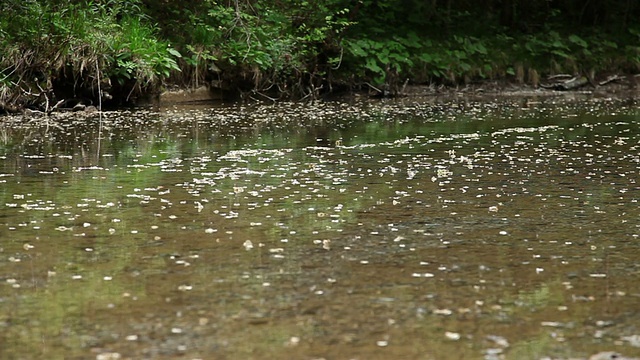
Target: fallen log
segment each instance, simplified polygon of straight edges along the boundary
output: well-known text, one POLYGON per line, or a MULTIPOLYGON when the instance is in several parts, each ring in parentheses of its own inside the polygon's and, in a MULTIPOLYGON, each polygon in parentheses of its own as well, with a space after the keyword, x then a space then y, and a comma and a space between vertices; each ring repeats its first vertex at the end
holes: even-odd
POLYGON ((542 88, 555 90, 564 91, 574 90, 586 85, 590 83, 588 78, 585 76, 576 76, 566 81, 558 82, 551 84, 539 84, 542 88))

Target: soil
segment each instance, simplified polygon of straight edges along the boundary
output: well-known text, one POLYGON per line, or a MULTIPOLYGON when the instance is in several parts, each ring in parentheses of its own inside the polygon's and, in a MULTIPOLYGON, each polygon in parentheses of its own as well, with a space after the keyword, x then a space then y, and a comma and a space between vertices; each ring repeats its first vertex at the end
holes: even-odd
MULTIPOLYGON (((394 96, 382 95, 372 88, 365 85, 360 89, 321 95, 323 100, 334 100, 347 99, 352 97, 407 98, 423 97, 450 98, 463 97, 467 98, 488 99, 499 97, 537 97, 570 96, 623 97, 637 97, 640 91, 637 85, 640 75, 627 75, 605 83, 601 79, 600 84, 592 82, 577 89, 564 91, 551 89, 552 85, 563 80, 551 80, 537 87, 500 80, 496 81, 485 81, 456 86, 436 85, 408 85, 399 90, 399 94, 394 96)), ((220 89, 202 86, 196 89, 172 88, 156 96, 150 96, 143 100, 138 101, 137 106, 156 106, 163 107, 182 104, 199 104, 246 101, 271 101, 259 96, 230 94, 220 89)), ((0 105, 0 114, 7 113, 21 113, 33 115, 44 115, 42 111, 0 105)))
MULTIPOLYGON (((640 88, 636 87, 635 76, 627 77, 601 85, 589 85, 573 90, 557 90, 503 81, 486 81, 456 86, 434 85, 410 85, 403 88, 398 96, 382 96, 373 89, 367 88, 346 92, 346 91, 322 95, 323 100, 338 100, 353 97, 393 97, 404 98, 425 97, 452 98, 456 97, 477 98, 512 97, 545 97, 578 95, 583 96, 610 97, 636 97, 640 92, 640 88)), ((204 86, 194 90, 184 89, 166 91, 159 96, 156 105, 165 106, 176 104, 181 104, 215 102, 243 101, 236 96, 231 96, 218 89, 208 89, 204 86)), ((243 98, 249 101, 266 101, 263 98, 248 96, 243 98)))

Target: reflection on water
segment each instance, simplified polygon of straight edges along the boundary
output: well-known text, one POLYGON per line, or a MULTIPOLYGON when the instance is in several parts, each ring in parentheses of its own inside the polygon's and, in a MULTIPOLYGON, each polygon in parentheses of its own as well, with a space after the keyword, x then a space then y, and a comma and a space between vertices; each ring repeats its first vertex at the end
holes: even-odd
POLYGON ((418 103, 309 104, 105 113, 103 119, 66 114, 50 119, 2 118, 0 134, 0 357, 10 359, 56 358, 77 359, 239 359, 290 358, 309 359, 458 359, 462 358, 523 359, 586 357, 604 350, 640 357, 638 298, 640 214, 639 208, 640 126, 636 102, 604 99, 573 101, 550 99, 537 103, 519 101, 418 103))

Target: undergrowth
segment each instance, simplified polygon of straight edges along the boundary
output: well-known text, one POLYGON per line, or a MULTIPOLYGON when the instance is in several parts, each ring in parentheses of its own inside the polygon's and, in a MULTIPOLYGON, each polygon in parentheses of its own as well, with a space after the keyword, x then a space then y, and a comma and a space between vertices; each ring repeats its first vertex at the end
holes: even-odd
POLYGON ((129 91, 120 100, 140 94, 157 84, 160 78, 168 76, 170 71, 180 71, 176 61, 180 56, 179 52, 171 48, 167 41, 159 40, 155 35, 157 30, 143 12, 139 1, 113 0, 98 2, 31 1, 9 1, 0 5, 2 13, 0 35, 0 107, 21 106, 42 108, 44 103, 51 107, 66 97, 98 97, 97 89, 102 85, 102 89, 119 88, 129 91))
POLYGON ((69 97, 99 98, 98 88, 113 93, 114 101, 122 103, 172 83, 185 87, 215 87, 256 98, 314 98, 337 89, 366 88, 392 94, 399 93, 403 84, 440 84, 455 85, 477 81, 499 79, 537 86, 543 76, 561 73, 589 75, 620 72, 633 73, 640 70, 640 28, 637 21, 640 5, 607 1, 605 6, 595 2, 581 5, 569 0, 540 3, 515 1, 508 7, 501 7, 501 2, 486 0, 445 5, 417 0, 285 0, 271 1, 249 0, 199 0, 191 2, 159 2, 148 0, 24 0, 8 0, 0 4, 0 109, 9 110, 32 106, 46 111, 69 97))

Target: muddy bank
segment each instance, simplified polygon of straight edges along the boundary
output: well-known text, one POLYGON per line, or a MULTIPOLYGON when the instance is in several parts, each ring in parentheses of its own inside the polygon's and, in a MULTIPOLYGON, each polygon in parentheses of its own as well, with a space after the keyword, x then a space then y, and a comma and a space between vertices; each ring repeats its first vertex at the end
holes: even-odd
POLYGON ((345 90, 321 94, 314 98, 294 99, 268 95, 255 91, 241 92, 210 86, 201 86, 197 88, 190 88, 171 86, 162 91, 157 91, 133 98, 124 98, 102 90, 102 97, 88 95, 84 97, 59 98, 54 94, 40 93, 38 99, 27 101, 17 101, 12 105, 0 103, 0 114, 22 114, 34 116, 48 115, 54 112, 82 112, 91 113, 103 109, 113 110, 130 108, 134 106, 169 107, 176 105, 201 105, 212 104, 257 102, 272 103, 280 101, 341 100, 368 98, 376 99, 391 98, 434 98, 451 99, 461 97, 480 100, 491 100, 502 97, 522 97, 587 96, 628 98, 637 96, 638 92, 637 80, 638 76, 631 75, 627 76, 611 76, 597 81, 590 81, 578 87, 567 89, 565 84, 576 78, 557 77, 535 86, 504 81, 484 81, 454 86, 438 85, 404 85, 394 93, 387 93, 369 84, 345 90))
MULTIPOLYGON (((624 98, 633 97, 638 95, 637 76, 611 76, 586 83, 579 87, 567 89, 563 84, 572 82, 573 77, 555 77, 535 86, 504 81, 484 81, 454 86, 441 85, 408 85, 399 88, 396 93, 385 93, 380 89, 369 85, 365 85, 346 90, 323 94, 318 97, 323 100, 347 100, 351 98, 398 98, 441 97, 447 99, 459 97, 465 97, 491 100, 496 97, 542 97, 565 96, 608 96, 624 98)), ((203 104, 209 102, 219 103, 226 102, 272 102, 295 99, 271 97, 255 92, 238 93, 213 87, 202 86, 196 89, 176 88, 164 91, 152 99, 151 104, 158 105, 162 107, 178 104, 203 104)), ((312 98, 303 100, 318 100, 312 98)))

